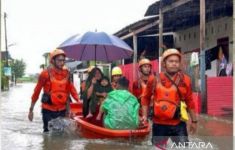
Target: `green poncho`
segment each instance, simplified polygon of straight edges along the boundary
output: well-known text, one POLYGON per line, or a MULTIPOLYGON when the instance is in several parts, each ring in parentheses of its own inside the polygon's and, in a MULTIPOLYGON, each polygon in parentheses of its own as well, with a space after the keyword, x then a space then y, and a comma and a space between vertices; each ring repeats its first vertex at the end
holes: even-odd
POLYGON ((134 96, 129 92, 126 90, 115 90, 111 92, 110 92, 104 102, 102 106, 103 111, 105 112, 104 121, 104 125, 106 128, 115 129, 135 129, 138 127, 139 123, 139 106, 140 106, 135 96, 134 96))

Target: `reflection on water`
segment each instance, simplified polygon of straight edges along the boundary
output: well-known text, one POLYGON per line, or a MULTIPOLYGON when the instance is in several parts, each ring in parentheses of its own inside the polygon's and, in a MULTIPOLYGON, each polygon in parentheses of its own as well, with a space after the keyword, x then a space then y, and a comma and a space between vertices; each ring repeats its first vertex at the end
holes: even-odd
POLYGON ((66 150, 77 150, 81 149, 98 150, 102 149, 103 150, 108 149, 121 150, 150 149, 155 147, 150 146, 146 146, 151 144, 148 139, 144 140, 128 139, 104 140, 89 140, 79 137, 79 134, 65 134, 59 135, 53 134, 42 134, 42 123, 41 116, 40 101, 38 101, 35 107, 34 112, 34 118, 33 122, 28 121, 27 117, 30 104, 31 95, 33 91, 35 84, 31 83, 27 83, 25 84, 20 84, 12 88, 9 92, 5 92, 1 93, 1 130, 2 140, 1 142, 3 150, 66 150))

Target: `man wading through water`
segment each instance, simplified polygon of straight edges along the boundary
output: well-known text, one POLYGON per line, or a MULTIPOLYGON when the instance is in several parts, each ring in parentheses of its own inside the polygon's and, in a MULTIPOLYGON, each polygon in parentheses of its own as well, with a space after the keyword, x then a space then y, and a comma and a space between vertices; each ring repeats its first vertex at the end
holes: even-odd
POLYGON ((51 66, 48 68, 42 71, 42 73, 40 74, 38 82, 34 90, 32 97, 31 105, 29 109, 28 119, 31 121, 33 120, 33 111, 35 104, 38 99, 41 90, 43 87, 42 106, 42 112, 43 126, 44 132, 48 132, 48 123, 49 121, 58 117, 65 117, 66 115, 66 105, 68 104, 69 100, 69 95, 71 94, 76 101, 79 101, 78 95, 76 90, 73 84, 70 80, 69 72, 64 65, 65 65, 65 58, 66 56, 63 50, 57 49, 50 53, 50 60, 51 66))
POLYGON ((180 112, 179 106, 181 101, 185 102, 187 106, 187 110, 189 113, 191 118, 191 122, 189 124, 191 134, 195 133, 197 128, 197 119, 195 113, 195 108, 192 96, 191 84, 190 77, 180 71, 181 55, 179 51, 175 49, 167 49, 163 54, 162 61, 165 72, 161 72, 157 77, 156 82, 152 82, 147 85, 141 100, 142 106, 143 117, 142 118, 142 123, 147 122, 147 114, 151 99, 152 94, 154 96, 153 101, 153 110, 154 114, 153 118, 152 135, 152 143, 158 147, 162 147, 166 146, 166 143, 169 137, 177 146, 179 143, 184 144, 184 142, 188 142, 188 135, 185 121, 181 121, 180 112))

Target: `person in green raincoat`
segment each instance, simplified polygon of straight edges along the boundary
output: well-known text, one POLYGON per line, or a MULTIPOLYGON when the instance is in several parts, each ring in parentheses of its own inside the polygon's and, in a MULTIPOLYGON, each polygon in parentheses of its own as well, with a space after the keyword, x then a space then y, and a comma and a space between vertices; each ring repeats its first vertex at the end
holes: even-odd
POLYGON ((96 119, 99 120, 101 119, 102 113, 104 113, 104 118, 103 123, 104 127, 111 129, 115 129, 119 130, 126 129, 134 129, 138 128, 139 124, 139 108, 140 106, 138 101, 137 98, 128 91, 129 83, 128 79, 124 78, 126 77, 122 77, 118 80, 117 85, 117 90, 115 90, 109 93, 107 97, 104 101, 101 107, 99 114, 98 114, 96 119))

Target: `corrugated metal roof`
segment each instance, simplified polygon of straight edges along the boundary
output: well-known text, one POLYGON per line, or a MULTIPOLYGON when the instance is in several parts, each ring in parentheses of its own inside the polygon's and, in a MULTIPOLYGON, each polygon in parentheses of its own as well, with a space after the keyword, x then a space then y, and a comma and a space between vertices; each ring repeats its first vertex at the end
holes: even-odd
POLYGON ((159 16, 157 15, 153 15, 151 16, 147 16, 142 19, 135 22, 129 25, 128 25, 117 32, 113 34, 119 37, 123 36, 124 35, 128 34, 128 33, 138 29, 154 21, 158 20, 159 16))
MULTIPOLYGON (((200 1, 198 0, 191 0, 191 1, 173 9, 170 11, 164 13, 164 30, 167 29, 171 31, 174 31, 188 28, 194 26, 199 25, 200 21, 200 1)), ((223 17, 228 16, 232 16, 233 12, 233 1, 231 0, 206 0, 206 22, 207 22, 223 17)), ((178 1, 180 0, 162 0, 160 4, 160 2, 157 2, 151 5, 150 5, 145 14, 145 16, 158 15, 159 13, 159 9, 160 5, 164 8, 164 7, 169 6, 173 3, 178 1)))
MULTIPOLYGON (((173 32, 178 30, 182 30, 193 26, 199 25, 200 21, 200 1, 198 0, 192 0, 188 2, 171 10, 164 13, 164 24, 163 26, 164 32, 173 32)), ((233 12, 233 1, 231 0, 206 0, 206 22, 208 22, 219 18, 228 16, 232 16, 233 12)), ((136 30, 150 23, 155 21, 157 19, 149 18, 147 19, 143 19, 126 26, 117 32, 116 31, 115 35, 120 37, 126 35, 131 32, 131 31, 136 30)), ((154 16, 159 15, 159 8, 161 4, 163 8, 166 6, 171 6, 172 3, 179 1, 180 0, 162 0, 160 5, 160 1, 158 1, 149 6, 147 10, 146 11, 145 16, 154 16)), ((158 28, 159 27, 155 26, 151 28, 147 30, 146 30, 144 34, 154 34, 158 33, 158 28)))

